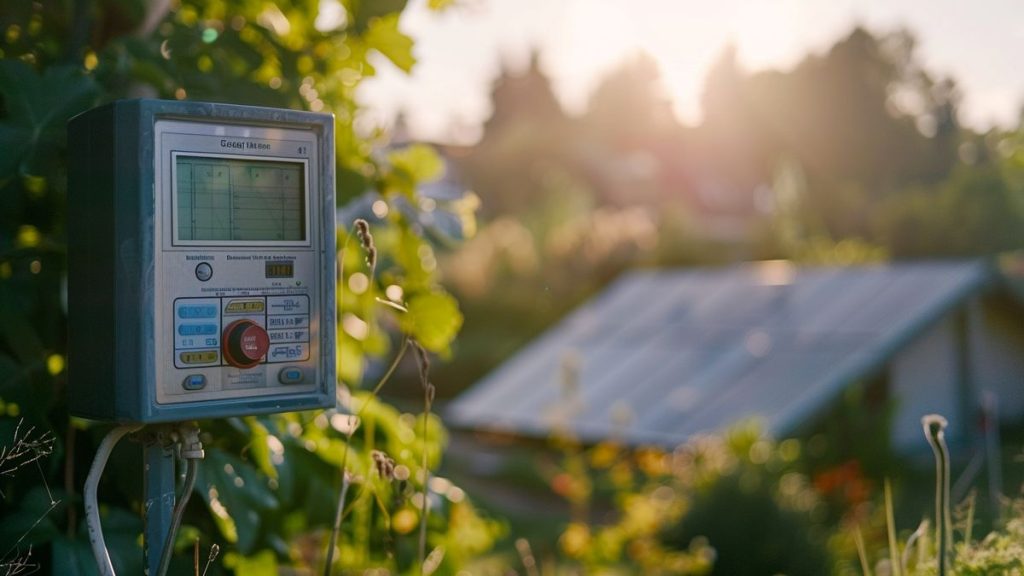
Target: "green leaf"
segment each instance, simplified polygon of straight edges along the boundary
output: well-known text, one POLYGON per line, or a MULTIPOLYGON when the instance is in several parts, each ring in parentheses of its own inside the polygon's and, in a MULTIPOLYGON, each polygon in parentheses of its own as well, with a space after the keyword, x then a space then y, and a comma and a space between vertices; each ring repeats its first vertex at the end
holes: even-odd
POLYGON ((273 552, 269 550, 265 550, 255 555, 246 557, 234 553, 228 554, 225 558, 225 566, 234 570, 236 574, 250 576, 277 576, 278 572, 278 566, 273 552))
POLYGON ((409 312, 400 316, 401 328, 413 337, 426 349, 438 353, 445 353, 462 325, 463 319, 456 300, 444 291, 436 291, 416 295, 409 300, 408 305, 409 312))
POLYGON ((428 145, 416 144, 397 150, 389 154, 388 159, 393 168, 414 182, 428 182, 438 179, 443 175, 444 165, 440 157, 434 149, 428 145))
POLYGON ((278 478, 277 470, 273 464, 270 446, 272 442, 278 444, 281 442, 275 437, 272 441, 268 429, 255 417, 248 417, 244 420, 249 425, 251 442, 249 446, 252 457, 261 472, 270 478, 278 478))
POLYGON ((236 541, 240 552, 249 553, 256 549, 260 535, 263 513, 278 508, 278 500, 266 485, 266 479, 250 464, 217 448, 207 450, 205 460, 200 466, 197 488, 208 505, 223 536, 230 541, 236 541))
POLYGON ((7 393, 9 388, 21 383, 17 377, 19 373, 22 369, 14 359, 0 352, 0 399, 7 393))
POLYGON ((54 540, 52 550, 53 573, 70 576, 91 576, 99 573, 88 540, 80 539, 72 539, 62 536, 54 540))
POLYGON ((16 126, 12 126, 5 122, 0 122, 0 150, 4 150, 4 154, 0 154, 0 184, 8 180, 16 174, 17 168, 27 149, 25 145, 27 138, 27 134, 16 126))
POLYGON ((371 20, 364 40, 368 48, 378 51, 404 72, 410 72, 416 60, 412 53, 413 40, 398 29, 399 14, 391 14, 386 16, 371 20))
POLYGON ((3 98, 7 114, 0 122, 0 147, 4 152, 0 157, 0 182, 12 177, 19 169, 23 174, 48 174, 55 162, 56 154, 66 143, 66 123, 71 117, 93 105, 98 97, 97 87, 91 78, 82 74, 77 66, 51 66, 40 76, 27 64, 19 60, 0 60, 0 94, 3 98))
POLYGON ((39 486, 34 488, 19 498, 17 511, 4 517, 0 527, 0 542, 6 542, 9 546, 21 539, 23 549, 32 544, 37 544, 50 541, 61 533, 54 521, 53 507, 50 502, 49 496, 43 487, 39 486))
MULTIPOLYGON (((44 355, 44 346, 34 325, 24 314, 24 307, 20 303, 13 290, 0 286, 0 343, 6 344, 7 348, 12 352, 18 363, 25 368, 41 361, 44 355)), ((11 367, 4 356, 0 361, 0 368, 6 371, 11 367)))
MULTIPOLYGON (((117 574, 143 574, 143 552, 139 535, 144 529, 142 520, 138 513, 121 507, 109 507, 103 514, 102 523, 111 559, 117 574)), ((88 543, 88 538, 87 526, 83 519, 79 530, 77 542, 88 543)), ((88 556, 92 560, 91 549, 87 547, 90 552, 88 556)), ((91 563, 95 565, 94 558, 91 563)))
POLYGON ((352 338, 346 334, 340 333, 337 339, 337 355, 338 361, 337 371, 339 378, 348 383, 357 384, 361 381, 365 365, 362 347, 352 338))
POLYGON ((407 0, 341 0, 349 15, 349 20, 352 24, 353 31, 361 35, 376 18, 393 13, 399 13, 404 10, 407 0))

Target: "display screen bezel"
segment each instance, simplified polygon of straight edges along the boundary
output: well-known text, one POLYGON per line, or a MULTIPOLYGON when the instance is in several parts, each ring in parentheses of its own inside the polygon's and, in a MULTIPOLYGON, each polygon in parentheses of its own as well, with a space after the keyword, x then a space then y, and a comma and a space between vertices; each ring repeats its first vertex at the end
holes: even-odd
POLYGON ((310 185, 309 160, 305 158, 272 156, 215 153, 186 150, 172 150, 171 154, 170 171, 170 188, 172 209, 171 220, 172 244, 176 246, 241 247, 267 246, 272 247, 311 247, 312 235, 310 213, 310 185), (187 240, 179 238, 179 219, 178 156, 228 160, 289 163, 302 166, 303 236, 304 240, 187 240))

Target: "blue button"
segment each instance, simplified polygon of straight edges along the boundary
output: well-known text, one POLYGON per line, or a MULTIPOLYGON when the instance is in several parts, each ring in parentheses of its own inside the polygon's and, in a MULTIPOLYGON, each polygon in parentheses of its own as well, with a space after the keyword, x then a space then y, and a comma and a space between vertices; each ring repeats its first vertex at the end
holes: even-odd
POLYGON ((184 319, 211 318, 216 318, 218 310, 216 305, 183 305, 178 308, 178 317, 184 319))
POLYGON ((206 383, 206 377, 202 374, 194 374, 186 377, 183 382, 183 389, 191 391, 199 390, 205 387, 206 383))
POLYGON ((304 379, 304 373, 299 367, 284 367, 279 373, 279 381, 283 384, 294 384, 301 383, 304 379))
POLYGON ((211 335, 216 334, 218 327, 216 324, 183 324, 178 327, 178 333, 183 336, 206 335, 211 335))

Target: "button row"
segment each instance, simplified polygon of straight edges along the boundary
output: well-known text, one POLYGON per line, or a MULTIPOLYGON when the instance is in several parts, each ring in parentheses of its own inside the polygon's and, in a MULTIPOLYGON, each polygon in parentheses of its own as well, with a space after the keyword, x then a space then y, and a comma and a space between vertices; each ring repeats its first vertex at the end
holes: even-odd
MULTIPOLYGON (((278 380, 281 384, 290 385, 299 384, 305 381, 306 377, 306 372, 301 367, 293 366, 286 366, 279 371, 278 376, 278 380)), ((182 384, 183 389, 190 391, 196 391, 201 390, 207 386, 207 377, 203 374, 190 374, 183 379, 182 384)))
POLYGON ((228 298, 183 298, 175 301, 174 343, 176 366, 181 367, 220 365, 225 361, 221 353, 221 324, 229 324, 232 316, 240 316, 257 324, 265 324, 270 346, 262 360, 267 363, 280 363, 309 360, 310 354, 310 336, 309 297, 304 295, 228 298))

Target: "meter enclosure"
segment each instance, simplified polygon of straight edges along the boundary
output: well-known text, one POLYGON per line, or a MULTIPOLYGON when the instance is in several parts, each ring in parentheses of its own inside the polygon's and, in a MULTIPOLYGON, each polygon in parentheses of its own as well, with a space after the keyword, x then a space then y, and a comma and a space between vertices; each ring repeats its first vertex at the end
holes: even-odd
POLYGON ((162 422, 330 407, 335 405, 335 227, 333 121, 332 115, 233 105, 151 100, 118 101, 83 113, 69 122, 69 400, 72 414, 89 419, 128 422, 162 422))

